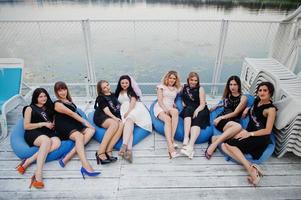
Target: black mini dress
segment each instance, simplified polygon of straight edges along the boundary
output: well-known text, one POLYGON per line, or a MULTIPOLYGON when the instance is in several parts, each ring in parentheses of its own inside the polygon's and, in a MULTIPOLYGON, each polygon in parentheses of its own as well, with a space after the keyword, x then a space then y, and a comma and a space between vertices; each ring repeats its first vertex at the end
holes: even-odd
MULTIPOLYGON (((32 109, 30 123, 51 122, 53 121, 53 115, 54 111, 52 110, 46 110, 43 108, 41 108, 33 104, 32 105, 26 106, 23 109, 23 117, 27 107, 31 107, 32 109)), ((30 147, 34 146, 34 142, 39 136, 44 135, 49 136, 47 137, 52 137, 56 136, 54 130, 52 130, 44 126, 43 127, 30 130, 25 130, 24 138, 26 142, 30 147)))
POLYGON ((191 126, 197 126, 203 129, 210 125, 210 121, 209 110, 206 104, 204 108, 204 109, 198 112, 198 113, 197 117, 193 118, 193 114, 194 112, 200 104, 199 93, 199 87, 192 88, 188 86, 190 85, 185 84, 181 93, 182 99, 185 105, 183 109, 180 114, 180 115, 183 119, 187 117, 191 117, 192 118, 191 126))
MULTIPOLYGON (((55 112, 55 128, 58 135, 61 140, 68 140, 71 134, 76 131, 83 132, 87 127, 82 124, 82 123, 67 115, 63 113, 55 112)), ((58 100, 54 102, 54 104, 59 103, 61 103, 73 112, 75 112, 80 115, 77 111, 77 108, 75 104, 71 102, 70 103, 64 102, 60 100, 58 100)))
POLYGON ((111 95, 100 95, 96 98, 95 105, 94 104, 95 111, 93 119, 95 124, 98 126, 102 126, 105 120, 111 118, 111 117, 106 114, 105 113, 103 109, 107 107, 108 107, 112 114, 116 117, 121 119, 120 110, 121 105, 120 103, 113 93, 109 94, 111 95))
MULTIPOLYGON (((223 105, 224 109, 217 117, 221 116, 234 112, 238 105, 239 105, 241 98, 242 95, 237 96, 237 97, 230 95, 229 97, 224 99, 223 101, 223 105)), ((242 112, 237 116, 232 118, 224 119, 220 120, 216 127, 220 132, 223 132, 223 129, 226 124, 230 121, 234 121, 239 123, 242 113, 242 112)))
MULTIPOLYGON (((270 135, 265 135, 263 136, 249 137, 241 140, 237 139, 231 139, 225 142, 229 144, 229 145, 238 147, 244 154, 251 154, 253 158, 258 160, 261 156, 267 147, 271 142, 270 139, 270 135)), ((266 126, 267 119, 263 114, 264 110, 272 107, 277 108, 270 102, 269 104, 265 104, 260 106, 258 106, 259 100, 255 98, 254 104, 250 109, 248 115, 249 113, 249 118, 250 120, 246 129, 249 132, 260 130, 265 128, 266 126)))

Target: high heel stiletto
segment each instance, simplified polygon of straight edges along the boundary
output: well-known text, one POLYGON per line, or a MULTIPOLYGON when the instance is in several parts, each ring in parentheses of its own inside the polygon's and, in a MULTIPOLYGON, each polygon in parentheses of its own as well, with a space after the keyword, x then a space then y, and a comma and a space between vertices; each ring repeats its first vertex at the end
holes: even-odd
POLYGON ((189 159, 193 159, 194 153, 195 153, 192 146, 188 145, 186 147, 181 149, 181 153, 187 156, 189 159))
POLYGON ((106 152, 105 154, 108 159, 112 162, 114 162, 118 160, 118 158, 113 156, 111 156, 107 153, 113 153, 111 152, 106 152))
POLYGON ((257 165, 256 164, 252 164, 251 167, 252 169, 253 167, 256 171, 256 178, 254 179, 250 176, 247 177, 247 179, 249 183, 255 185, 253 186, 257 186, 258 185, 260 181, 262 176, 263 176, 263 172, 261 168, 257 165))
POLYGON ((102 165, 111 163, 112 162, 110 159, 109 160, 107 156, 106 157, 107 159, 102 159, 98 156, 102 155, 106 155, 106 153, 103 153, 99 154, 98 155, 97 150, 95 154, 96 160, 98 166, 100 162, 102 165))
POLYGON ((38 189, 40 189, 44 187, 44 183, 41 181, 37 181, 35 175, 33 175, 31 179, 31 182, 29 188, 33 187, 32 186, 38 189))
POLYGON ((178 157, 181 155, 179 154, 175 151, 171 152, 168 152, 169 156, 169 159, 173 159, 178 157))
POLYGON ((250 165, 257 170, 259 176, 263 177, 264 174, 262 169, 257 165, 255 164, 250 165))
POLYGON ((83 179, 85 179, 85 175, 90 176, 92 177, 97 176, 102 173, 100 172, 91 172, 87 171, 84 167, 81 167, 80 171, 82 175, 83 179))
POLYGON ((125 154, 124 159, 128 161, 130 163, 134 162, 133 161, 132 150, 127 150, 126 152, 126 156, 125 154))
POLYGON ((66 154, 62 154, 64 155, 58 160, 60 161, 58 161, 60 166, 63 168, 65 167, 65 163, 63 161, 64 157, 65 159, 66 154))
POLYGON ((23 165, 26 161, 28 159, 23 159, 20 164, 16 167, 16 169, 22 176, 25 172, 26 168, 23 167, 23 165))

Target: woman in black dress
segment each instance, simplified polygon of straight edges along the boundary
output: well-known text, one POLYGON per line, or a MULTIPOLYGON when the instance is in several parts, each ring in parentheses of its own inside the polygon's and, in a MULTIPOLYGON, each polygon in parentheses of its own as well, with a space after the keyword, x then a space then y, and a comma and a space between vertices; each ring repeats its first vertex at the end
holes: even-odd
POLYGON ((223 95, 223 101, 221 105, 218 105, 210 109, 211 111, 219 107, 224 107, 222 113, 214 120, 214 124, 218 130, 223 133, 221 135, 212 137, 212 143, 210 144, 205 152, 205 158, 210 159, 218 145, 228 139, 234 137, 233 131, 229 131, 228 129, 240 131, 242 128, 240 124, 234 122, 239 122, 243 111, 247 104, 247 97, 244 95, 242 95, 240 78, 237 76, 231 76, 228 80, 223 95))
POLYGON ((274 92, 274 86, 269 82, 263 82, 258 85, 256 92, 257 97, 254 102, 254 104, 251 108, 247 108, 250 120, 246 129, 241 130, 237 135, 236 130, 228 129, 236 135, 234 138, 229 140, 222 144, 222 148, 224 152, 237 161, 242 164, 250 176, 248 176, 248 181, 254 185, 258 184, 263 173, 261 169, 256 165, 249 162, 244 156, 244 154, 251 154, 254 159, 259 159, 269 144, 270 142, 270 136, 274 123, 276 115, 276 107, 272 104, 271 98, 274 92))
POLYGON ((53 119, 54 110, 53 109, 53 103, 50 98, 48 92, 43 88, 36 88, 33 93, 31 104, 23 108, 24 123, 24 127, 25 131, 24 138, 26 142, 29 146, 35 146, 39 147, 39 151, 29 158, 25 159, 18 165, 16 169, 20 174, 24 174, 26 169, 29 165, 35 161, 37 162, 37 169, 32 177, 30 187, 33 186, 36 188, 43 188, 44 184, 42 180, 42 171, 47 155, 51 152, 55 150, 59 147, 61 143, 59 138, 55 137, 53 119))
POLYGON ((205 129, 206 127, 210 125, 209 118, 209 112, 208 108, 206 104, 206 97, 204 88, 200 86, 200 82, 198 74, 194 72, 190 72, 187 79, 187 84, 184 85, 182 92, 182 99, 184 106, 184 108, 180 114, 181 117, 184 118, 184 137, 183 146, 180 152, 192 159, 194 154, 194 145, 200 133, 201 129, 205 129))
POLYGON ((98 96, 96 99, 94 108, 95 108, 94 118, 93 119, 95 124, 106 129, 104 136, 98 150, 95 154, 96 159, 97 163, 106 164, 116 161, 118 157, 113 157, 112 154, 113 148, 116 143, 122 135, 123 128, 123 124, 121 120, 120 109, 121 105, 118 100, 112 92, 109 84, 106 80, 102 80, 97 83, 97 88, 98 96))
POLYGON ((55 96, 59 99, 55 101, 54 106, 56 112, 55 115, 55 127, 58 134, 61 140, 65 140, 70 139, 75 141, 75 147, 67 154, 59 160, 60 167, 65 167, 66 163, 77 153, 80 159, 82 166, 80 171, 84 179, 85 174, 89 176, 97 176, 100 172, 94 172, 94 170, 87 160, 84 149, 84 145, 88 143, 94 134, 96 129, 86 120, 80 116, 77 112, 77 107, 73 102, 67 86, 64 82, 59 81, 55 83, 54 88, 55 96))

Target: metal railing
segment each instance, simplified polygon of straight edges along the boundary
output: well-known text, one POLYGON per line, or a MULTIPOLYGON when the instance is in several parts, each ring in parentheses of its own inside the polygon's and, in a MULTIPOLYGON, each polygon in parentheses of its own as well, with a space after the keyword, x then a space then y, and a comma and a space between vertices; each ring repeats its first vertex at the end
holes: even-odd
POLYGON ((79 96, 95 97, 95 85, 98 80, 103 79, 116 83, 121 74, 131 74, 141 86, 144 94, 155 94, 155 86, 161 79, 165 72, 171 69, 179 71, 183 83, 189 71, 197 71, 201 77, 201 81, 205 87, 207 92, 214 96, 220 93, 228 76, 234 74, 239 75, 244 57, 268 57, 273 46, 275 37, 280 23, 289 23, 293 24, 296 22, 266 21, 227 20, 67 20, 61 21, 0 21, 0 57, 16 57, 23 58, 25 62, 25 82, 31 85, 40 85, 51 86, 55 81, 62 80, 73 86, 74 93, 81 95, 79 96))

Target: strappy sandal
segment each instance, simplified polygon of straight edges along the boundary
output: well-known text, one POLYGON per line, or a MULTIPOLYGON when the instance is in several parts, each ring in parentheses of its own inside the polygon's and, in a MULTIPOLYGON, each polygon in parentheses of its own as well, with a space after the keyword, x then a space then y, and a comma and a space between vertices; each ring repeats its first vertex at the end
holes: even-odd
POLYGON ((133 161, 133 159, 132 150, 127 150, 125 155, 124 158, 126 160, 130 163, 134 162, 133 161))
POLYGON ((124 158, 127 148, 127 145, 123 144, 122 147, 121 146, 119 153, 118 151, 118 155, 124 158))

